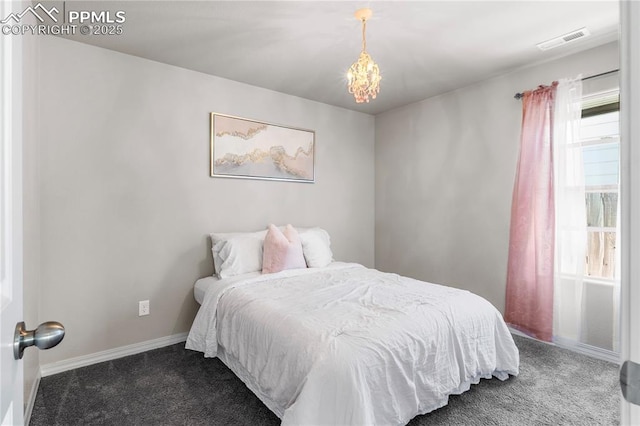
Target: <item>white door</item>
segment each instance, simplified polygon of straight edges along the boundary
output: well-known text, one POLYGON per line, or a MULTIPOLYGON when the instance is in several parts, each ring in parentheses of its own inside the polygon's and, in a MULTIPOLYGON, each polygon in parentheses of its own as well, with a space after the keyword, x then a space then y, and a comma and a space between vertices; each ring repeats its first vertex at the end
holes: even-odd
MULTIPOLYGON (((640 2, 621 0, 620 4, 621 30, 621 179, 622 236, 622 286, 621 309, 622 313, 621 324, 621 353, 623 361, 629 360, 640 364, 640 119, 640 64, 640 2)), ((622 399, 622 424, 640 425, 640 406, 631 404, 622 399)), ((634 380, 633 386, 640 386, 640 380, 634 380)))
MULTIPOLYGON (((17 322, 22 321, 22 133, 22 81, 21 77, 22 59, 22 46, 20 36, 0 35, 0 210, 0 380, 1 384, 0 399, 0 420, 3 425, 23 425, 23 379, 22 362, 14 359, 13 352, 14 331, 17 322)), ((0 17, 6 17, 12 12, 11 8, 20 7, 22 2, 9 2, 1 1, 0 6, 0 17)))

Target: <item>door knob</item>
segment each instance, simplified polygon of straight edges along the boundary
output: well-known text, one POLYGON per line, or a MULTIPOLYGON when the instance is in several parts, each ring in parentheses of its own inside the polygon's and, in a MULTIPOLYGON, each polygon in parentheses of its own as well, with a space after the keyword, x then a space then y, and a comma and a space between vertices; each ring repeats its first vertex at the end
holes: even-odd
POLYGON ((13 350, 15 360, 21 359, 25 348, 32 346, 36 346, 40 349, 48 349, 53 347, 60 343, 64 337, 65 333, 65 328, 60 322, 50 321, 41 324, 34 330, 26 330, 24 321, 17 323, 14 336, 13 350))

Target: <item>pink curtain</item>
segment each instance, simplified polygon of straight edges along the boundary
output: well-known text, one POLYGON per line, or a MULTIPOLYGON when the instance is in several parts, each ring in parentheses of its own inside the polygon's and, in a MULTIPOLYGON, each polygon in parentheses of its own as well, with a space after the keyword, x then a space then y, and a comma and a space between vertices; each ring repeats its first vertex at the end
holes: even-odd
POLYGON ((515 328, 541 340, 551 341, 553 332, 554 251, 554 234, 555 230, 553 156, 553 112, 557 82, 550 86, 540 86, 537 90, 525 92, 523 99, 523 115, 520 153, 513 193, 507 278, 505 316, 506 322, 515 328))

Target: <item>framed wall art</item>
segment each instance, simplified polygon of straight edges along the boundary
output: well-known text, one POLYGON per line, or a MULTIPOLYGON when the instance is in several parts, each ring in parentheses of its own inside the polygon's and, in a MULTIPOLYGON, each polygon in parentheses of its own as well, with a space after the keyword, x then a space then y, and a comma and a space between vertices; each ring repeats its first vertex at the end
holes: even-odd
POLYGON ((248 119, 215 113, 211 113, 211 122, 210 173, 212 177, 224 177, 292 181, 313 183, 315 178, 315 131, 289 127, 248 119))

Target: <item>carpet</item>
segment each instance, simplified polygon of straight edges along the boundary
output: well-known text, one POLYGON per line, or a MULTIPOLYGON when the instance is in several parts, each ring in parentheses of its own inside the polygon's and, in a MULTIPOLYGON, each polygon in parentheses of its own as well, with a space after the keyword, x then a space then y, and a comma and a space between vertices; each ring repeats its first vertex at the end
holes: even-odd
MULTIPOLYGON (((205 359, 201 353, 185 350, 183 343, 46 377, 41 380, 31 418, 30 426, 73 425, 279 425, 280 421, 218 358, 205 359)), ((450 397, 448 405, 433 412, 415 417, 408 425, 619 425, 619 405, 618 366, 533 340, 514 336, 521 358, 520 375, 503 382, 496 379, 483 380, 462 395, 450 397)))

